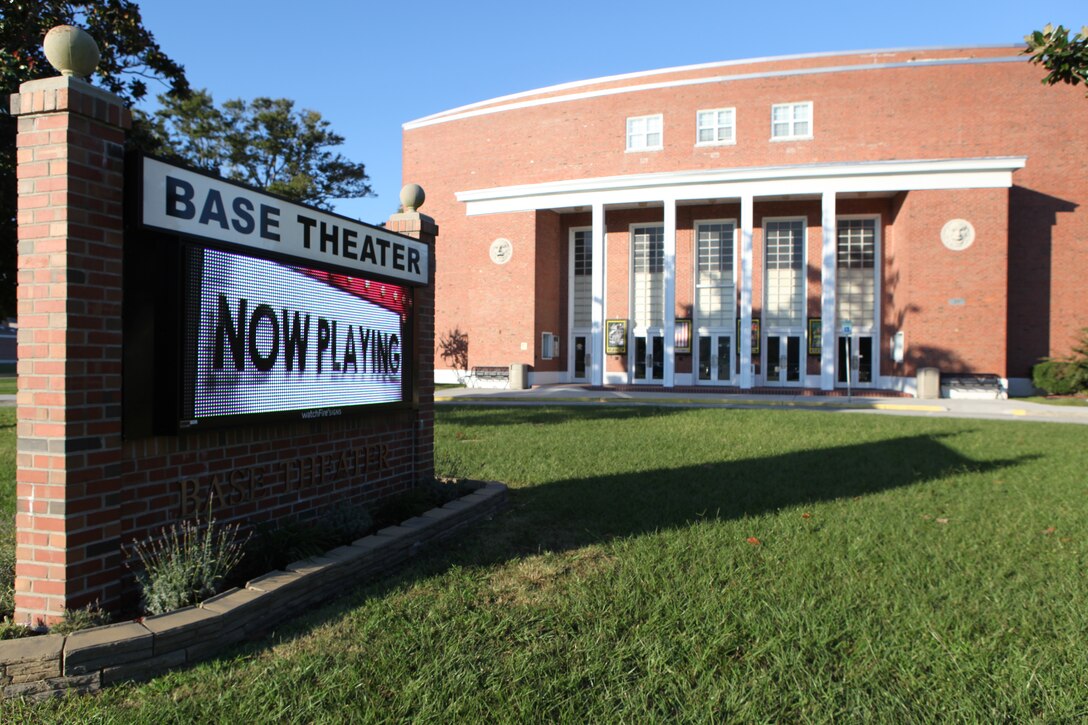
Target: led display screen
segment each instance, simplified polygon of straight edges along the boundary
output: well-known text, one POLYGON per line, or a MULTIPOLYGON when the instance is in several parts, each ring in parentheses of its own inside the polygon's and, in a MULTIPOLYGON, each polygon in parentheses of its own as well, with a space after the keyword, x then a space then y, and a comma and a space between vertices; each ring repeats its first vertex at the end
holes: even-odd
POLYGON ((408 325, 411 294, 407 287, 213 249, 184 247, 181 424, 182 429, 249 415, 290 412, 300 420, 338 416, 348 407, 404 402, 409 380, 407 341, 411 339, 408 325))

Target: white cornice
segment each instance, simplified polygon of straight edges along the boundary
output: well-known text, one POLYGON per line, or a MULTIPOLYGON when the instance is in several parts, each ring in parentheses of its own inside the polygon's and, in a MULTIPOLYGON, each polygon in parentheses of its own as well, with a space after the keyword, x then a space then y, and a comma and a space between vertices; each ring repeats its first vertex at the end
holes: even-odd
POLYGON ((456 193, 456 200, 465 204, 467 215, 578 207, 599 203, 607 205, 649 202, 739 198, 744 195, 771 196, 834 193, 884 192, 925 189, 1006 188, 1012 186, 1012 173, 1025 165, 1027 157, 990 157, 984 158, 859 162, 849 163, 701 170, 588 178, 462 191, 456 193))
POLYGON ((586 86, 679 72, 686 72, 715 68, 827 57, 846 58, 906 52, 924 52, 999 48, 1020 49, 1016 46, 981 46, 977 48, 932 48, 860 51, 851 53, 833 52, 765 57, 761 58, 725 61, 624 74, 562 84, 502 96, 454 108, 404 123, 402 129, 407 130, 478 116, 531 107, 598 97, 681 86, 828 73, 899 68, 1014 62, 1025 62, 1021 53, 1008 56, 977 58, 923 58, 887 63, 853 64, 703 77, 617 87, 519 101, 519 99, 564 91, 586 86))

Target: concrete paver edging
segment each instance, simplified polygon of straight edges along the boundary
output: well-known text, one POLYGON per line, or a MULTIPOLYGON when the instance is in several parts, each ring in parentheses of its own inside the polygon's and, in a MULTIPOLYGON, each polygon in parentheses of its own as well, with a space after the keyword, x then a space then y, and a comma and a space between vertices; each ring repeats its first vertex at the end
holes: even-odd
POLYGON ((489 481, 479 490, 395 526, 387 527, 350 544, 292 564, 248 582, 245 587, 228 590, 197 605, 161 615, 60 635, 48 635, 0 641, 0 693, 4 698, 21 697, 43 699, 70 691, 92 692, 115 682, 144 680, 174 668, 183 667, 217 654, 228 646, 266 633, 271 627, 300 613, 304 608, 333 598, 353 586, 399 565, 431 543, 446 539, 501 510, 507 502, 507 486, 489 481))

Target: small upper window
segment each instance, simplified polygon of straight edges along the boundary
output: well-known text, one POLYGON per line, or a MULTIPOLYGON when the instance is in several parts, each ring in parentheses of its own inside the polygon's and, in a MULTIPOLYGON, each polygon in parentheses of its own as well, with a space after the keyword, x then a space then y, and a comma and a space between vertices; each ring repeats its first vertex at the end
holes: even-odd
POLYGON ((735 108, 722 108, 724 109, 702 110, 697 112, 697 145, 718 145, 735 143, 735 108))
POLYGON ((662 149, 662 114, 647 116, 627 118, 627 142, 626 147, 627 151, 639 151, 658 150, 662 149))
POLYGON ((772 106, 772 140, 805 139, 812 139, 812 102, 777 104, 772 106))

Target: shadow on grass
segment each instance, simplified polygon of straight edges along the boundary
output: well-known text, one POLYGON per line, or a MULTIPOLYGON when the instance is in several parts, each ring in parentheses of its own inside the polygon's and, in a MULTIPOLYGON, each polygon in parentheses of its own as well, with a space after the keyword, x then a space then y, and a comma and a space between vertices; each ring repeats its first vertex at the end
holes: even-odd
POLYGON ((945 435, 918 435, 887 440, 765 457, 656 470, 642 473, 567 480, 510 491, 512 518, 509 528, 537 536, 536 544, 513 542, 515 551, 491 553, 496 560, 543 550, 558 551, 664 529, 680 527, 705 519, 730 520, 821 501, 862 496, 960 474, 989 472, 1031 461, 1034 456, 979 462, 966 457, 941 442, 945 435))
MULTIPOLYGON (((818 502, 869 495, 957 475, 992 472, 1036 459, 1036 455, 981 462, 966 457, 944 443, 944 439, 970 431, 955 434, 908 436, 894 439, 764 457, 654 470, 633 474, 598 476, 555 481, 509 491, 510 506, 492 521, 442 547, 422 553, 417 560, 377 580, 354 587, 344 598, 330 603, 280 629, 275 640, 283 642, 307 635, 313 627, 341 617, 369 599, 383 597, 410 583, 455 567, 485 567, 541 552, 561 552, 626 537, 689 526, 696 521, 736 519, 818 502)), ((532 415, 540 422, 558 423, 576 411, 549 410, 532 415)), ((241 646, 253 653, 272 645, 267 639, 241 646)), ((638 411, 616 411, 606 413, 637 418, 638 411)), ((498 419, 488 416, 492 426, 503 421, 497 410, 498 419)), ((526 423, 525 411, 517 412, 517 421, 526 423)), ((669 413, 659 408, 656 415, 669 413)))

